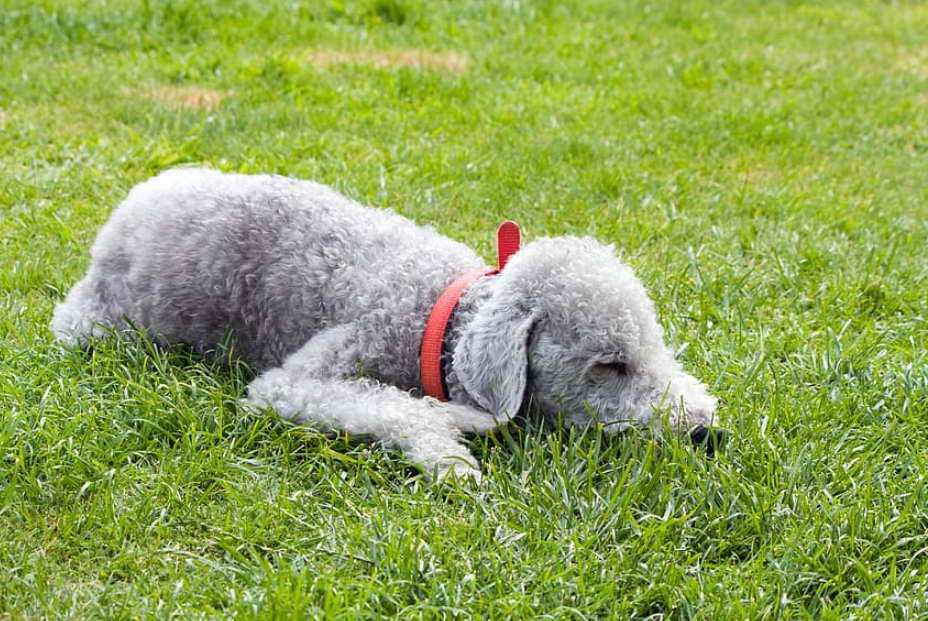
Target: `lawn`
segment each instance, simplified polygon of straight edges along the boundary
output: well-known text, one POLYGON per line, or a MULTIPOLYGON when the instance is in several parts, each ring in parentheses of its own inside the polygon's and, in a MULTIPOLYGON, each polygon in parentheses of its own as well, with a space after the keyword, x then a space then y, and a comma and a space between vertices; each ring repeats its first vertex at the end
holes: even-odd
POLYGON ((928 618, 928 5, 918 2, 423 0, 0 0, 0 618, 493 618, 928 618), (719 415, 734 438, 714 460, 667 436, 604 437, 599 429, 554 433, 531 421, 471 442, 486 478, 483 486, 429 484, 400 454, 353 438, 322 435, 238 407, 250 370, 208 363, 181 349, 160 351, 141 340, 112 339, 85 353, 54 344, 48 326, 53 307, 87 268, 94 233, 132 185, 166 168, 191 162, 242 172, 272 172, 319 180, 364 203, 388 207, 472 245, 490 260, 494 229, 502 218, 520 221, 527 238, 576 233, 612 242, 645 282, 679 358, 720 397, 719 415))

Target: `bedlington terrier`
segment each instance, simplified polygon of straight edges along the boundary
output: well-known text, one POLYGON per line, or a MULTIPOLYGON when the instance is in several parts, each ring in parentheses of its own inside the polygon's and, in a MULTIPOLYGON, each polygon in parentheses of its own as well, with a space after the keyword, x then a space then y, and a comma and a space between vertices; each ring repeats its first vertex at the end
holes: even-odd
POLYGON ((318 183, 277 176, 230 174, 205 169, 183 168, 167 171, 134 187, 97 235, 88 272, 55 309, 51 330, 61 342, 84 346, 113 329, 138 328, 158 343, 181 342, 208 356, 236 354, 260 373, 249 385, 245 403, 270 408, 289 420, 323 429, 371 437, 400 450, 431 474, 480 477, 478 466, 462 440, 462 433, 484 433, 511 420, 529 402, 549 420, 577 426, 596 421, 609 431, 669 426, 712 449, 715 401, 703 384, 685 372, 664 343, 652 302, 629 266, 619 261, 611 248, 587 237, 538 238, 518 250, 499 274, 477 279, 463 292, 444 333, 440 363, 447 401, 421 395, 420 350, 424 327, 440 295, 460 274, 486 268, 480 258, 467 247, 385 209, 367 208, 318 183))

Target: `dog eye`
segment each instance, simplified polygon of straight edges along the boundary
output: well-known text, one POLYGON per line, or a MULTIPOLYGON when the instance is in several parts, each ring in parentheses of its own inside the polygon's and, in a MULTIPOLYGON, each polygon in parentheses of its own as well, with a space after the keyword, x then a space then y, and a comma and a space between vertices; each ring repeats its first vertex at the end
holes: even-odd
POLYGON ((619 375, 623 376, 628 374, 628 367, 627 363, 619 361, 613 361, 615 362, 599 363, 593 366, 599 373, 606 374, 619 375))

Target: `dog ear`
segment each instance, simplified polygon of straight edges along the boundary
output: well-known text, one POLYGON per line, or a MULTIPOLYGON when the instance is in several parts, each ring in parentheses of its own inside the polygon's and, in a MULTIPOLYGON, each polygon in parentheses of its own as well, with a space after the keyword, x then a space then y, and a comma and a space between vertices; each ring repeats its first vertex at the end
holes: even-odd
POLYGON ((512 305, 495 305, 476 316, 466 328, 454 353, 453 362, 454 370, 466 390, 479 406, 493 414, 500 423, 507 422, 517 414, 521 406, 527 386, 529 341, 537 316, 524 309, 519 309, 512 305))

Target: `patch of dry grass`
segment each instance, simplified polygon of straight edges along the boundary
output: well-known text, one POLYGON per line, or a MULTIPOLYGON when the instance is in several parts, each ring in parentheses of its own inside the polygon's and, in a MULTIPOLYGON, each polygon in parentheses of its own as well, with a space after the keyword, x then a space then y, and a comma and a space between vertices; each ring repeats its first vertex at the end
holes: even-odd
POLYGON ((389 70, 405 68, 452 73, 461 73, 467 70, 470 61, 468 55, 457 52, 432 52, 418 49, 382 52, 366 51, 345 51, 320 49, 309 52, 305 57, 311 63, 321 67, 343 64, 365 65, 389 70))
POLYGON ((928 78, 928 47, 920 47, 914 49, 908 48, 903 50, 899 53, 893 66, 897 70, 902 71, 916 75, 921 78, 928 78))
POLYGON ((223 100, 233 95, 232 91, 211 89, 198 86, 153 85, 143 88, 141 92, 144 97, 167 107, 178 108, 211 110, 216 108, 223 100))

